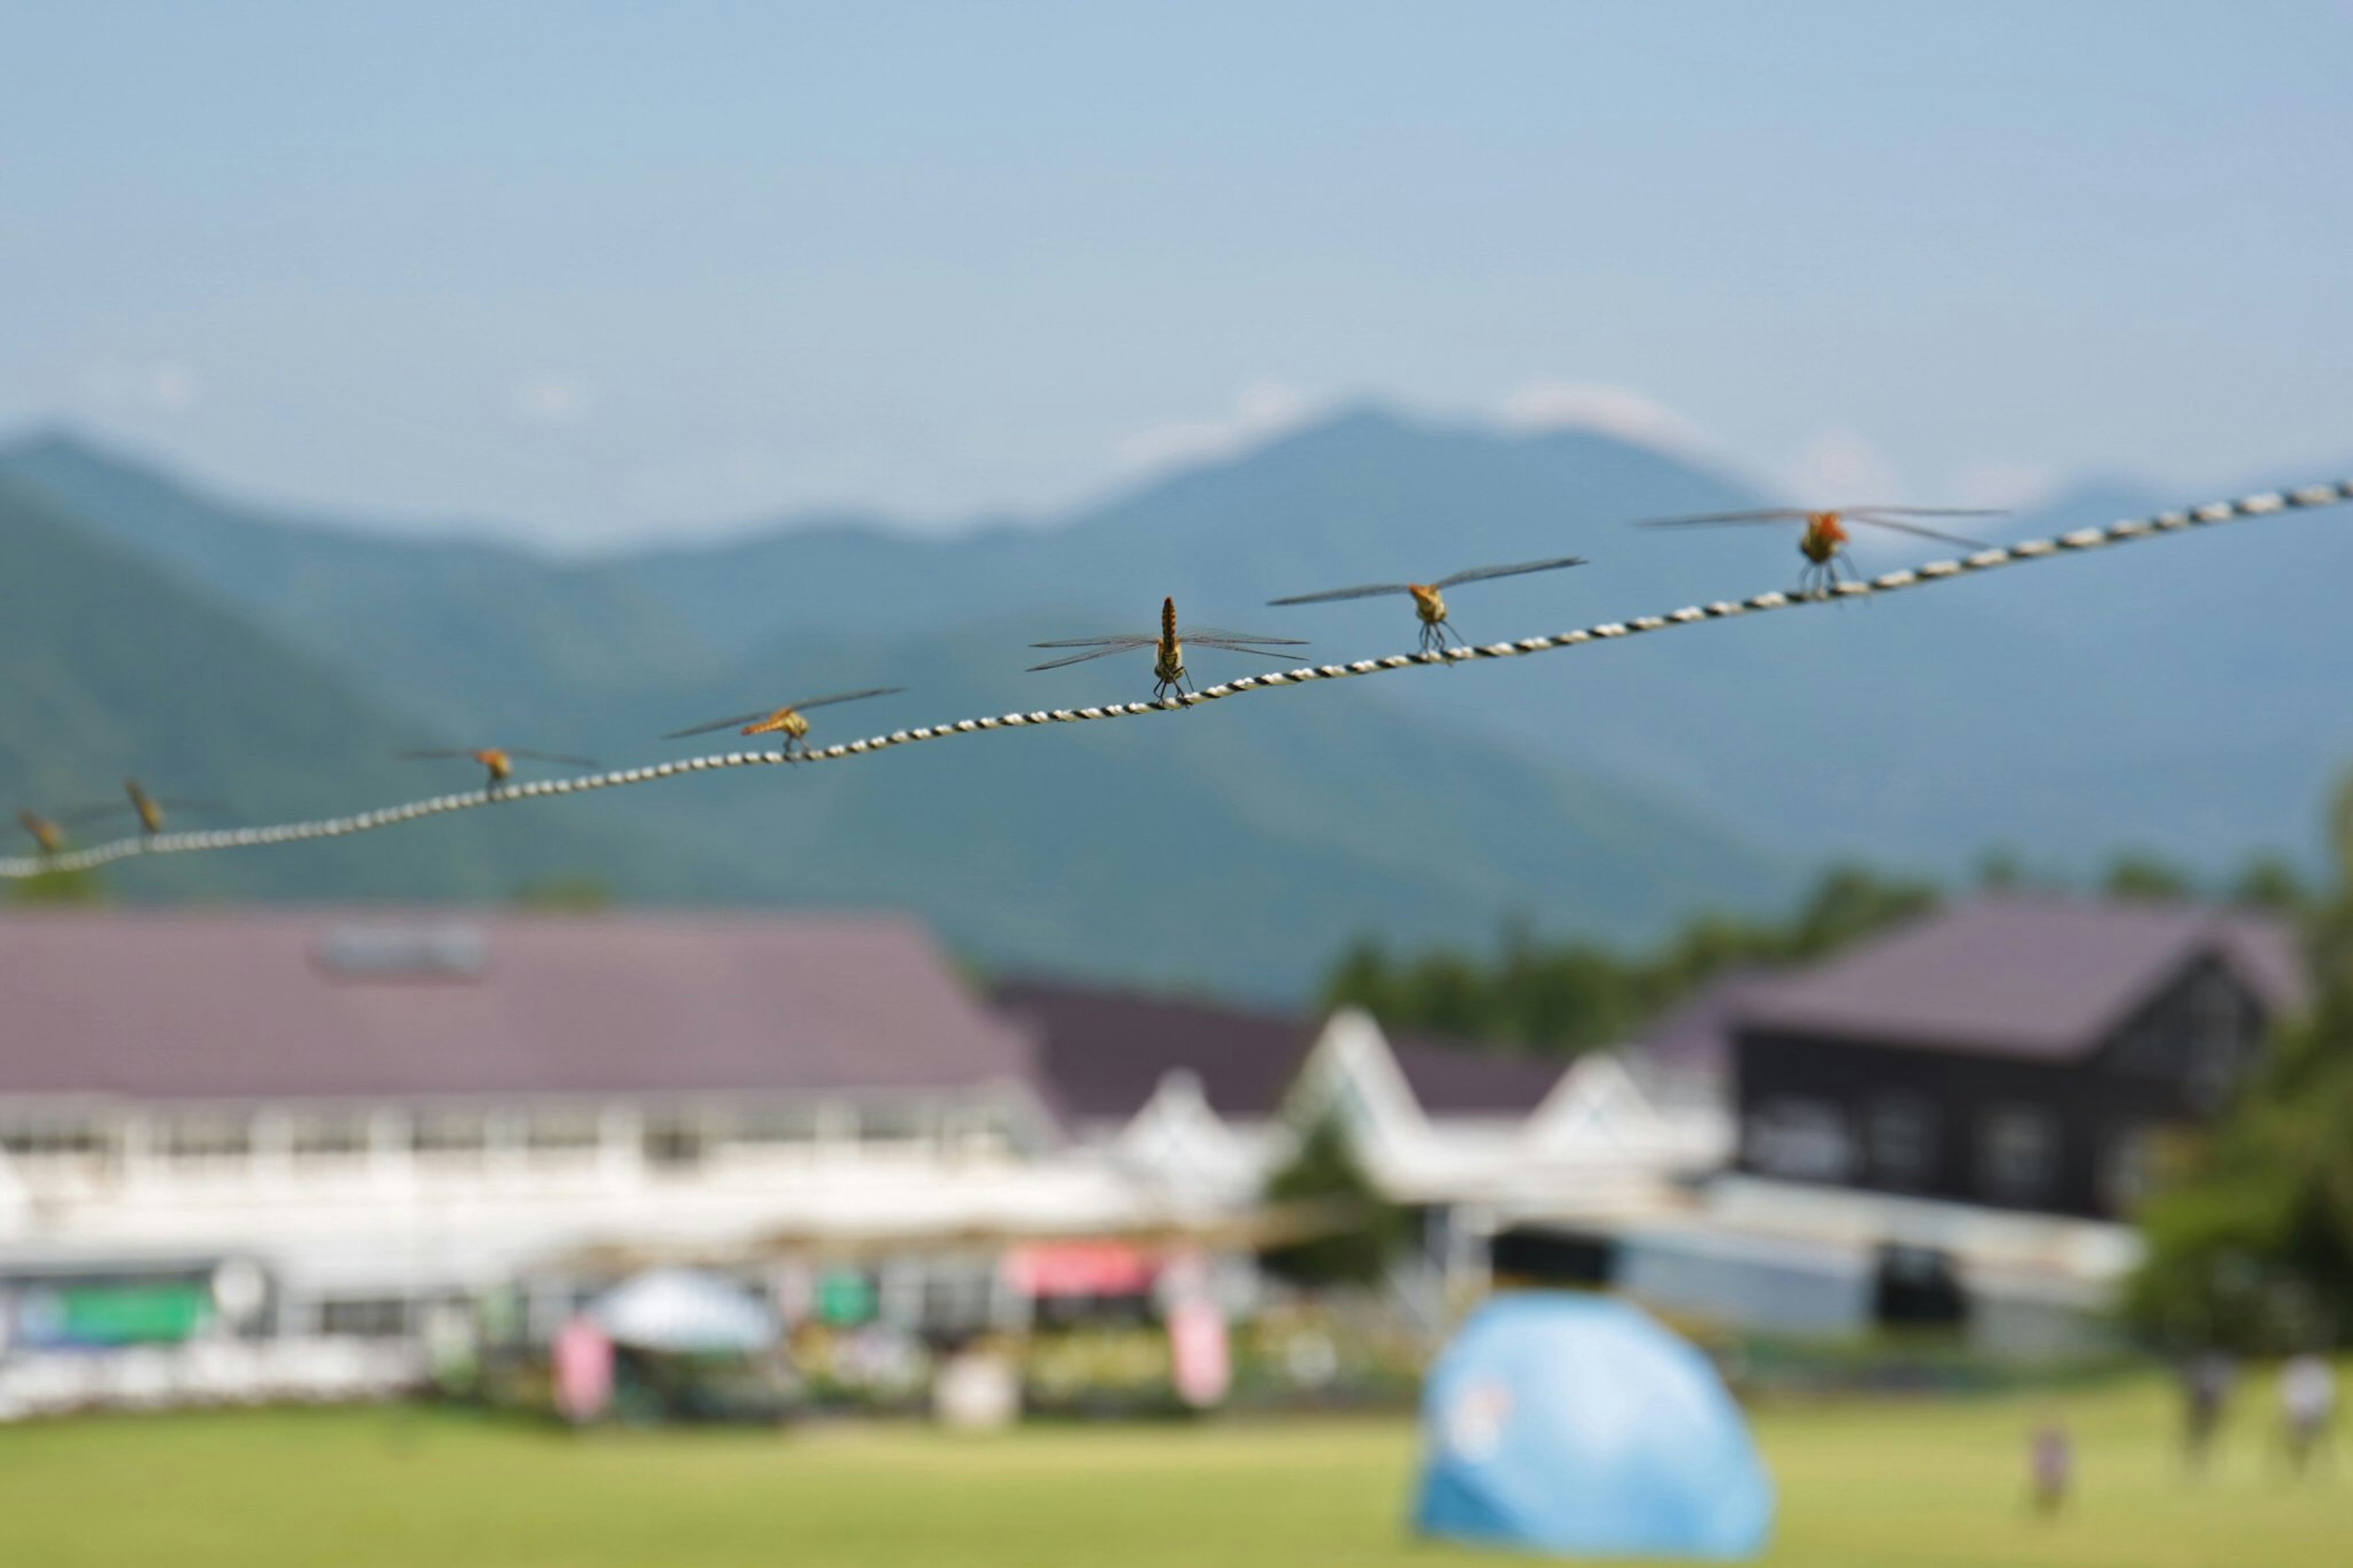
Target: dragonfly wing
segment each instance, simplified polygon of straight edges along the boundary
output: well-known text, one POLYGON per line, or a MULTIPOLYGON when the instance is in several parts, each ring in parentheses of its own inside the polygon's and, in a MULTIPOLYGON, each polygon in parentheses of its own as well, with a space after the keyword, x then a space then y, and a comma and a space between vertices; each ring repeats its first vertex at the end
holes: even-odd
POLYGON ((1805 521, 1813 514, 1801 509, 1764 509, 1748 510, 1691 515, 1643 520, 1635 525, 1645 527, 1669 527, 1760 522, 1805 521))
POLYGON ((902 692, 904 688, 889 688, 867 689, 833 694, 791 704, 796 710, 802 710, 902 692))
POLYGON ((586 768, 594 768, 600 765, 595 760, 564 754, 552 753, 520 748, 508 748, 508 756, 522 758, 586 768))
MULTIPOLYGON (((405 760, 450 760, 472 757, 471 751, 442 749, 413 749, 401 751, 395 753, 396 757, 405 760)), ((533 753, 517 752, 512 754, 530 755, 533 753)))
POLYGON ((772 710, 761 710, 732 717, 716 720, 687 729, 665 734, 662 739, 670 740, 687 738, 733 727, 740 727, 770 716, 772 710))
POLYGON ((1919 508, 1898 506, 1859 506, 1842 509, 1843 514, 1861 516, 1936 517, 1989 517, 2009 515, 2004 509, 1919 508))
POLYGON ((1443 589, 1472 582, 1539 573, 1577 566, 1588 563, 1584 557, 1570 556, 1540 561, 1472 569, 1458 573, 1441 580, 1435 586, 1443 589))
POLYGON ((1307 646, 1306 639, 1246 633, 1214 627, 1187 627, 1180 629, 1179 641, 1208 646, 1248 645, 1289 646, 1307 646))
POLYGON ((1915 536, 1978 550, 1989 548, 1984 542, 1895 519, 1862 513, 1848 514, 1852 521, 1915 536))
POLYGON ((1155 636, 1129 634, 1107 637, 1093 637, 1038 642, 1028 646, 1043 649, 1083 647, 1103 647, 1119 649, 1149 646, 1157 640, 1155 636))
MULTIPOLYGON (((1153 638, 1140 638, 1132 640, 1123 640, 1108 647, 1103 647, 1054 659, 1028 668, 1028 672, 1037 672, 1059 668, 1152 646, 1157 640, 1153 638)), ((1034 645, 1043 647, 1058 645, 1034 645)))
POLYGON ((1282 606, 1335 602, 1405 594, 1409 592, 1409 585, 1402 584, 1383 584, 1360 586, 1276 599, 1268 602, 1270 605, 1282 606))

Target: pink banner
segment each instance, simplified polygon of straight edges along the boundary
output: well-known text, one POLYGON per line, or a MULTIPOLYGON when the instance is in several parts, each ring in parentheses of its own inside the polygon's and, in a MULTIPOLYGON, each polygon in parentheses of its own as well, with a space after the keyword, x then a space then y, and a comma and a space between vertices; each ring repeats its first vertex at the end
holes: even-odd
POLYGON ((1193 1408, 1206 1408, 1222 1402, 1232 1380, 1228 1325, 1216 1301, 1200 1295, 1176 1303, 1168 1312, 1174 1384, 1179 1398, 1193 1408))
POLYGON ((606 1335, 588 1319, 575 1317, 557 1333, 553 1348, 554 1387, 557 1410, 565 1419, 576 1425, 594 1421, 604 1412, 611 1398, 614 1373, 613 1346, 606 1335))

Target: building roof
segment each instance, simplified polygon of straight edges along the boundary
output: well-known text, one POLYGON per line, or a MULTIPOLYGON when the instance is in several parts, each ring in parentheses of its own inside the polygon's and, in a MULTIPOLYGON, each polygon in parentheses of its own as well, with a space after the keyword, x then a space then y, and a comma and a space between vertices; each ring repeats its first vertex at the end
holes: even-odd
POLYGON ((2200 955, 2221 959, 2274 1017, 2294 1013, 2304 1005, 2304 983, 2293 935, 2280 921, 2196 906, 2001 897, 1970 900, 1921 919, 1841 957, 1799 974, 1761 984, 1746 992, 1736 1011, 1740 1026, 1863 1038, 1881 1043, 2053 1060, 2075 1058, 2097 1047, 2125 1018, 2200 955))
POLYGON ((1391 1053, 1414 1098, 1427 1114, 1524 1116, 1538 1108, 1560 1083, 1570 1064, 1563 1060, 1505 1055, 1473 1045, 1423 1037, 1392 1037, 1391 1053))
POLYGON ((1029 1079, 1028 1041, 969 996, 921 926, 892 916, 529 914, 275 910, 264 911, 37 912, 0 917, 0 1094, 68 1093, 227 1099, 945 1089, 1029 1079))
POLYGON ((1724 973, 1643 1026, 1630 1043, 1628 1056, 1646 1069, 1677 1075, 1720 1075, 1729 1070, 1732 1034, 1748 1001, 1774 980, 1771 973, 1761 968, 1745 965, 1724 973))
MULTIPOLYGON (((1221 1118, 1248 1121, 1271 1119, 1324 1030, 1322 1018, 1032 979, 1003 983, 994 994, 1000 1009, 1036 1034, 1040 1071, 1056 1105, 1083 1119, 1124 1121, 1143 1108, 1170 1071, 1188 1071, 1198 1081, 1208 1104, 1221 1118)), ((1464 1115, 1525 1113, 1539 1105, 1561 1079, 1566 1064, 1504 1056, 1474 1045, 1430 1037, 1394 1037, 1389 1051, 1425 1113, 1464 1115)))
POLYGON ((1149 1101, 1168 1072, 1186 1071, 1196 1077, 1211 1109, 1229 1121, 1272 1118, 1321 1030, 1319 1019, 1250 1010, 1184 999, 1031 979, 1015 979, 996 987, 993 999, 1010 1021, 1032 1032, 1039 1074, 1059 1109, 1083 1120, 1125 1121, 1149 1101))

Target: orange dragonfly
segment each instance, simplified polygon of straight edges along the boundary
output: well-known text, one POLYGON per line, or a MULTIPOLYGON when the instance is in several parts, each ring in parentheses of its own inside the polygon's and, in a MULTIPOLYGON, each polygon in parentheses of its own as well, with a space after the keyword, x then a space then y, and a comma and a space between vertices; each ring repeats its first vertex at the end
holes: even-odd
POLYGON ((1420 625, 1420 644, 1423 653, 1443 652, 1450 632, 1458 644, 1469 645, 1449 623, 1449 609, 1442 591, 1463 584, 1565 569, 1588 563, 1583 557, 1571 556, 1534 562, 1469 569, 1429 584, 1371 584, 1271 600, 1270 605, 1282 606, 1336 602, 1397 595, 1410 595, 1420 625))
POLYGON ((1306 645, 1303 639, 1261 636, 1202 627, 1187 627, 1180 635, 1176 606, 1172 597, 1164 600, 1159 633, 1054 640, 1029 645, 1038 649, 1083 648, 1087 650, 1029 668, 1030 672, 1050 670, 1109 656, 1150 647, 1155 649, 1155 699, 1191 689, 1183 649, 1187 644, 1271 658, 1282 658, 1275 648, 1306 645))
POLYGON ((494 789, 512 779, 515 759, 527 759, 592 770, 600 764, 590 759, 517 748, 427 749, 404 751, 397 754, 405 760, 470 760, 484 767, 488 775, 485 789, 494 789))
POLYGON ((42 855, 56 855, 64 848, 65 836, 62 826, 28 808, 18 810, 16 820, 31 837, 42 855))
POLYGON ((761 710, 713 721, 662 736, 667 740, 681 739, 736 727, 744 736, 777 733, 784 737, 781 749, 786 755, 807 752, 807 739, 810 726, 805 714, 807 710, 900 693, 904 688, 861 689, 798 701, 771 710, 761 710))
POLYGON ((211 812, 223 809, 214 803, 157 797, 147 791, 136 778, 127 778, 123 784, 128 805, 92 807, 66 816, 63 820, 69 824, 105 819, 128 813, 135 817, 142 835, 151 837, 164 831, 167 809, 211 812))
POLYGON ((1639 526, 1668 527, 1799 522, 1804 527, 1798 546, 1808 563, 1800 576, 1800 592, 1803 596, 1825 597, 1837 587, 1841 563, 1850 575, 1860 580, 1846 550, 1851 539, 1844 525, 1852 521, 1978 550, 1989 548, 1982 542, 1908 521, 1915 518, 1988 517, 2005 515, 1999 510, 1865 506, 1830 510, 1766 509, 1648 520, 1639 526))

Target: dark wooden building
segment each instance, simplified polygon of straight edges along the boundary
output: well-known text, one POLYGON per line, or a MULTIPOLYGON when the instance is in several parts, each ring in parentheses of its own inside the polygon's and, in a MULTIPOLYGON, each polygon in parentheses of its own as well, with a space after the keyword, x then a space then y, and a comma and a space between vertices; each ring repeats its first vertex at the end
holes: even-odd
POLYGON ((1732 1031, 1740 1134, 1737 1168, 1752 1175, 2096 1219, 2124 1217, 2146 1185, 2170 1134, 2211 1119, 2222 1106, 2274 1022, 2303 1005, 2303 975, 2292 935, 2278 923, 2242 913, 2172 906, 2007 898, 1980 900, 1936 914, 1816 970, 1755 987, 1743 995, 1732 1031))

